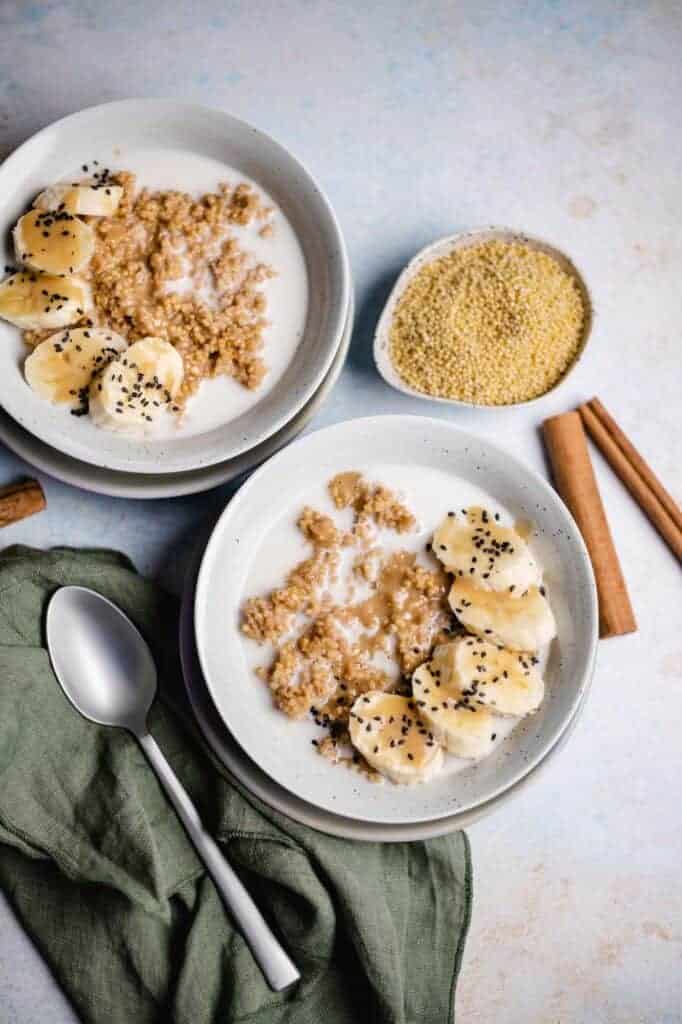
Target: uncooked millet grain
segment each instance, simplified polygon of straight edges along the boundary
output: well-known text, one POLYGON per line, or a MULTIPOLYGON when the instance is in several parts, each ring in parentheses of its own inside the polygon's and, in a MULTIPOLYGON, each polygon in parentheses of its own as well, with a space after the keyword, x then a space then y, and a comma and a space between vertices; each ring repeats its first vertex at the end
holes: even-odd
POLYGON ((462 248, 431 262, 418 271, 397 303, 390 332, 390 359, 404 382, 422 393, 484 405, 505 405, 526 401, 544 394, 563 376, 580 351, 586 310, 576 281, 552 256, 523 244, 496 240, 462 248))

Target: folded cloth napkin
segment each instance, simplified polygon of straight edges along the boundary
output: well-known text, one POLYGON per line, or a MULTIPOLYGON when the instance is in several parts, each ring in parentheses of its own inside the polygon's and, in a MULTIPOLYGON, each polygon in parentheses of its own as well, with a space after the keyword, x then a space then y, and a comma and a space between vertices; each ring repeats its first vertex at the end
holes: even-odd
POLYGON ((468 845, 463 832, 425 842, 390 844, 356 843, 328 836, 291 821, 254 798, 216 762, 195 730, 179 677, 176 602, 139 576, 126 558, 113 552, 60 549, 44 552, 17 546, 0 553, 0 884, 83 1021, 95 1024, 247 1022, 254 1024, 426 1024, 452 1021, 454 990, 470 915, 471 875, 468 845), (44 643, 43 621, 46 602, 56 588, 67 583, 91 587, 114 601, 133 619, 153 648, 162 691, 150 715, 151 731, 196 803, 207 827, 215 835, 301 970, 303 980, 285 994, 271 993, 133 738, 121 730, 96 727, 72 709, 54 678, 44 643))

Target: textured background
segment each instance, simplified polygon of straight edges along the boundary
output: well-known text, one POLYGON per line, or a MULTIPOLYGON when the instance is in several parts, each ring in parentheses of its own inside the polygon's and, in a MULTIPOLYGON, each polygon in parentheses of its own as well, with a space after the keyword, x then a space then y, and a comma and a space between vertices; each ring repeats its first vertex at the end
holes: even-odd
MULTIPOLYGON (((564 247, 582 268, 593 290, 597 315, 591 346, 574 379, 532 411, 450 415, 453 420, 504 442, 538 469, 545 469, 537 429, 540 419, 598 393, 679 498, 682 487, 679 465, 682 289, 682 7, 678 1, 618 2, 614 0, 418 2, 199 2, 17 2, 0 0, 0 153, 8 152, 44 124, 84 106, 126 96, 175 96, 223 108, 273 134, 310 167, 332 199, 348 241, 358 298, 357 327, 345 374, 313 427, 374 411, 431 414, 430 404, 403 398, 382 385, 371 365, 371 333, 386 292, 403 262, 432 237, 488 222, 526 229, 564 247)), ((564 1024, 669 1024, 682 1020, 681 770, 682 658, 679 576, 672 557, 600 458, 595 455, 598 476, 640 625, 638 634, 602 644, 591 703, 572 740, 536 783, 472 832, 477 902, 457 1000, 462 1024, 564 1024)), ((2 542, 109 544, 127 550, 143 572, 159 573, 178 590, 188 543, 203 517, 223 503, 230 488, 188 499, 140 504, 84 494, 47 478, 48 512, 2 533, 2 542)), ((0 1019, 15 1024, 66 1024, 73 1016, 7 908, 0 905, 0 1019)), ((27 471, 20 461, 0 448, 0 481, 27 471)))

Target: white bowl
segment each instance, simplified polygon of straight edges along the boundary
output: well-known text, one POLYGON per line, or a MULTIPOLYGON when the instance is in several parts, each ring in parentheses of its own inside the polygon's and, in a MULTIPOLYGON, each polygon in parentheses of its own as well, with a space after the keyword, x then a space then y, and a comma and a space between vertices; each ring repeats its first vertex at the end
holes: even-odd
POLYGON ((383 416, 353 420, 313 433, 273 457, 252 476, 226 507, 207 546, 199 575, 195 603, 195 628, 202 671, 215 706, 236 741, 260 768, 297 797, 334 814, 378 824, 413 824, 470 812, 509 790, 528 774, 560 740, 580 706, 591 679, 598 635, 596 591, 589 557, 575 523, 556 493, 539 475, 497 446, 439 420, 417 417, 383 416), (292 722, 274 707, 268 689, 254 677, 239 628, 241 608, 259 546, 269 559, 282 553, 272 545, 278 525, 293 523, 299 511, 334 473, 351 469, 365 471, 370 478, 391 484, 397 476, 428 531, 449 506, 481 501, 481 490, 492 508, 506 511, 514 519, 530 519, 536 526, 530 545, 542 565, 558 628, 545 668, 546 696, 538 713, 523 721, 488 758, 453 775, 446 773, 421 786, 376 785, 319 757, 310 742, 319 732, 309 721, 292 722), (427 508, 434 522, 427 522, 416 503, 424 476, 437 474, 440 509, 427 508))
POLYGON ((43 472, 61 481, 81 489, 114 497, 155 500, 205 492, 248 472, 295 438, 318 412, 330 394, 342 371, 351 341, 354 307, 351 301, 346 328, 332 365, 316 392, 295 416, 262 443, 234 458, 192 471, 172 474, 156 474, 128 473, 96 467, 73 458, 44 443, 28 432, 0 409, 0 441, 27 462, 43 472))
POLYGON ((196 558, 188 569, 182 599, 179 628, 182 671, 188 698, 204 739, 224 766, 250 793, 295 821, 325 833, 348 839, 369 842, 412 842, 445 835, 470 826, 478 820, 500 808, 541 774, 567 742, 578 721, 587 700, 586 693, 562 736, 533 770, 500 796, 466 813, 459 813, 433 821, 408 824, 378 824, 344 817, 307 803, 286 790, 260 769, 237 744, 217 712, 205 683, 197 655, 194 625, 194 600, 198 567, 205 545, 206 536, 197 545, 196 558))
MULTIPOLYGON (((80 167, 97 159, 101 166, 136 170, 136 163, 150 167, 151 183, 186 189, 216 187, 221 176, 250 178, 275 200, 293 229, 292 244, 301 248, 308 276, 308 306, 300 340, 291 360, 265 381, 257 404, 235 415, 241 397, 230 392, 239 386, 224 378, 206 383, 190 405, 185 424, 163 440, 137 439, 99 429, 86 417, 74 417, 62 406, 51 405, 33 392, 23 378, 22 367, 27 351, 16 328, 0 320, 0 404, 21 426, 55 448, 82 461, 113 470, 150 474, 166 474, 194 470, 233 458, 264 441, 287 423, 314 394, 330 367, 341 340, 349 308, 351 281, 344 241, 330 204, 311 176, 287 150, 266 135, 223 112, 169 100, 126 100, 84 110, 43 129, 12 154, 0 169, 0 220, 5 236, 34 196, 48 184, 81 173, 80 167)), ((13 254, 6 247, 3 262, 13 263, 13 254)))
POLYGON ((374 340, 374 359, 380 374, 389 385, 405 394, 421 399, 457 407, 499 411, 508 408, 532 405, 544 398, 565 382, 574 369, 584 352, 591 329, 594 314, 590 293, 582 276, 572 261, 566 255, 549 243, 529 235, 501 227, 480 228, 442 238, 423 248, 408 264, 398 278, 390 294, 377 325, 374 340), (529 400, 503 405, 488 405, 429 395, 416 389, 405 383, 392 363, 390 352, 390 333, 395 309, 406 288, 415 276, 424 266, 457 250, 484 243, 493 240, 522 243, 551 256, 575 279, 584 304, 585 316, 580 347, 571 365, 553 386, 541 395, 529 400))

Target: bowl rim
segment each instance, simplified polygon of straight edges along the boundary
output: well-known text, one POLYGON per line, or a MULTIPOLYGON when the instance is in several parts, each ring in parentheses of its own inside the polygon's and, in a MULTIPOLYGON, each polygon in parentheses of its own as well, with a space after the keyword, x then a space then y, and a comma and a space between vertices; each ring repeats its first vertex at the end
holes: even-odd
POLYGON ((386 301, 376 326, 373 345, 373 355, 377 370, 386 383, 396 390, 411 397, 458 408, 496 412, 533 406, 548 397, 567 381, 583 357, 594 325, 595 313, 592 295, 583 273, 571 256, 551 242, 521 230, 500 226, 491 225, 466 230, 443 236, 429 243, 416 252, 399 274, 386 301), (471 402, 426 394, 405 383, 393 365, 390 354, 390 330, 396 306, 409 283, 423 266, 457 249, 470 247, 490 240, 498 240, 524 243, 555 258, 562 268, 572 275, 578 286, 585 310, 585 316, 579 349, 567 369, 551 387, 540 395, 523 401, 496 405, 471 402))
MULTIPOLYGON (((327 301, 331 311, 325 336, 329 340, 317 371, 292 397, 289 406, 265 425, 251 431, 247 439, 239 432, 240 441, 233 440, 222 447, 214 440, 210 449, 176 456, 173 472, 185 472, 208 467, 240 455, 266 440, 284 426, 310 399, 331 367, 343 335, 352 291, 352 278, 346 242, 337 216, 327 195, 306 165, 286 146, 262 130, 222 109, 169 97, 133 97, 84 107, 46 125, 20 143, 0 165, 0 182, 4 183, 7 176, 26 177, 20 166, 32 149, 40 152, 41 143, 56 132, 76 127, 81 120, 87 128, 88 121, 101 116, 132 117, 142 110, 147 118, 157 116, 161 118, 180 114, 196 120, 218 119, 226 126, 232 125, 242 132, 256 137, 262 145, 268 147, 272 156, 287 162, 315 196, 326 222, 325 230, 333 240, 334 264, 331 279, 335 287, 327 301)), ((58 443, 51 432, 49 419, 39 427, 28 403, 23 409, 16 401, 8 412, 25 430, 64 454, 103 469, 142 474, 163 474, 167 472, 166 459, 172 447, 173 439, 135 438, 126 454, 112 452, 105 459, 94 447, 60 432, 58 443), (147 447, 150 452, 143 459, 140 452, 147 447)), ((233 424, 227 423, 210 429, 209 436, 220 430, 230 430, 233 424)))

